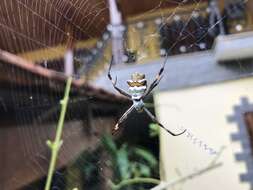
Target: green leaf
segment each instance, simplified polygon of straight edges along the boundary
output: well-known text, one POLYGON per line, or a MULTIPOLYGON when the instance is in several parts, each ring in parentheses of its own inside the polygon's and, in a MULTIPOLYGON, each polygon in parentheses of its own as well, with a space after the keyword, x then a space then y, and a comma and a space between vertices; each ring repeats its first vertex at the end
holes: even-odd
POLYGON ((113 158, 115 158, 117 154, 117 147, 115 143, 110 135, 103 135, 103 136, 101 140, 103 144, 107 151, 108 152, 110 153, 113 158))
POLYGON ((149 123, 150 135, 149 133, 150 137, 154 137, 159 136, 160 130, 159 126, 157 124, 151 123, 150 125, 149 123))
POLYGON ((141 177, 142 176, 147 177, 151 175, 151 168, 148 166, 144 164, 139 163, 139 168, 141 177))
POLYGON ((125 144, 118 150, 117 155, 117 167, 119 170, 119 174, 120 172, 121 179, 126 179, 130 178, 130 163, 128 157, 127 145, 125 144))
POLYGON ((155 167, 156 166, 158 162, 153 154, 148 151, 144 149, 138 148, 134 148, 134 151, 136 155, 148 162, 148 163, 151 167, 155 167))
POLYGON ((131 162, 130 168, 131 176, 132 177, 139 177, 139 170, 137 165, 139 165, 135 162, 131 162))

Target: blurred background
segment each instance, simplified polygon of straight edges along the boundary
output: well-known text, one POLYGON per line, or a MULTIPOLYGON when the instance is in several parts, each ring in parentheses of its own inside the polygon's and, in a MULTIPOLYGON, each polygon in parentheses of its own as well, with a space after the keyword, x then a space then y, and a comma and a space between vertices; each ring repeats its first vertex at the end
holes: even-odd
POLYGON ((253 1, 238 0, 60 0, 1 0, 0 5, 0 168, 0 190, 39 190, 44 189, 50 161, 51 151, 46 145, 46 141, 55 137, 57 123, 61 109, 60 102, 64 94, 66 78, 73 77, 62 137, 63 141, 59 154, 51 186, 51 190, 120 190, 164 189, 183 190, 219 189, 244 190, 253 189, 253 159, 252 155, 253 133, 253 1), (107 76, 109 64, 113 58, 112 73, 113 80, 117 75, 117 85, 127 91, 128 87, 126 82, 134 72, 140 72, 145 74, 149 85, 154 79, 165 60, 166 62, 163 78, 152 94, 145 99, 146 106, 166 128, 174 131, 187 130, 184 134, 178 137, 171 136, 164 130, 155 125, 146 114, 132 113, 124 123, 117 134, 111 136, 111 131, 119 118, 131 105, 131 101, 116 91, 107 76))

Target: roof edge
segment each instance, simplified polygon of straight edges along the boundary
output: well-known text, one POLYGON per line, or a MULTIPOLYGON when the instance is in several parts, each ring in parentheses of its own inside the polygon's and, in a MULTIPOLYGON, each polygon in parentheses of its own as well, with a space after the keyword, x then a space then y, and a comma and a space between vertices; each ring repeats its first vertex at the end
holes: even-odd
MULTIPOLYGON (((33 62, 11 53, 0 49, 0 60, 4 61, 4 63, 13 65, 29 72, 40 76, 49 79, 57 81, 64 82, 67 80, 68 76, 64 73, 55 71, 51 69, 44 68, 38 65, 33 62)), ((115 101, 115 99, 121 101, 127 101, 129 100, 125 97, 121 95, 117 95, 102 88, 98 87, 96 87, 93 85, 88 84, 86 80, 82 78, 81 79, 77 79, 73 76, 72 84, 74 87, 79 88, 84 87, 89 90, 93 92, 93 94, 98 96, 99 97, 103 96, 102 100, 106 97, 109 99, 113 98, 115 101)))

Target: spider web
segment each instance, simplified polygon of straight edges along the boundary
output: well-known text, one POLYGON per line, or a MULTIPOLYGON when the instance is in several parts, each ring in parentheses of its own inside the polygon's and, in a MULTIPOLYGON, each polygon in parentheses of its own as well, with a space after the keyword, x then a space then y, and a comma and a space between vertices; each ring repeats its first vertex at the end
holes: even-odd
MULTIPOLYGON (((88 32, 91 28, 102 37, 104 31, 99 31, 100 27, 108 25, 108 19, 104 16, 104 12, 108 11, 107 4, 103 1, 75 0, 38 0, 34 1, 26 0, 2 0, 0 8, 0 35, 1 49, 8 51, 15 54, 21 54, 25 52, 30 51, 47 48, 61 44, 66 48, 66 40, 70 34, 66 28, 71 27, 73 32, 72 36, 75 41, 86 39, 92 39, 96 37, 94 34, 88 32)), ((13 106, 15 113, 15 125, 18 129, 18 133, 16 134, 21 141, 19 141, 20 153, 26 157, 30 164, 26 165, 35 176, 38 173, 46 173, 44 166, 49 164, 49 152, 41 151, 45 149, 45 140, 54 138, 53 136, 59 116, 59 102, 63 95, 62 85, 56 85, 54 91, 49 94, 45 94, 45 88, 42 84, 46 84, 47 80, 39 76, 36 83, 29 73, 13 67, 9 70, 9 66, 0 65, 4 74, 6 70, 9 78, 18 81, 22 78, 30 85, 25 87, 12 83, 8 95, 12 100, 13 104, 9 105, 6 97, 0 99, 3 112, 7 111, 9 107, 13 106), (43 126, 47 120, 47 126, 43 126), (37 155, 31 158, 30 155, 37 155)), ((83 131, 83 127, 80 123, 81 118, 80 114, 83 110, 82 104, 75 103, 79 101, 71 98, 70 103, 75 105, 75 111, 70 109, 66 117, 66 125, 63 132, 65 141, 68 145, 67 147, 63 146, 61 150, 63 157, 71 158, 71 160, 80 159, 76 167, 83 168, 87 164, 98 166, 101 184, 109 180, 107 175, 100 172, 105 169, 107 160, 100 161, 101 153, 97 151, 95 146, 90 148, 89 158, 75 155, 72 158, 69 154, 71 146, 75 146, 74 141, 70 136, 76 136, 83 131), (69 124, 69 121, 77 122, 76 125, 69 124)), ((67 174, 64 170, 58 170, 56 173, 57 178, 54 182, 52 189, 61 189, 67 184, 70 189, 78 186, 78 181, 80 177, 73 171, 67 174), (69 179, 64 179, 64 175, 68 175, 69 179)), ((186 0, 181 1, 171 0, 167 0, 166 2, 174 3, 175 8, 173 12, 170 16, 166 16, 161 12, 160 16, 162 24, 171 20, 178 12, 184 10, 184 6, 188 3, 186 0)), ((191 20, 189 16, 183 27, 174 43, 170 44, 169 51, 184 39, 190 38, 194 33, 194 31, 186 31, 185 28, 191 20)), ((14 175, 9 174, 4 178, 5 184, 17 183, 21 183, 19 178, 14 175)), ((199 26, 203 31, 199 39, 205 38, 209 31, 221 22, 224 18, 217 20, 213 26, 207 28, 199 26)), ((103 124, 102 116, 98 113, 94 127, 100 129, 103 124)), ((192 4, 194 8, 193 12, 198 11, 199 6, 202 1, 194 0, 192 4)), ((151 13, 157 11, 161 8, 163 0, 149 12, 151 13)), ((74 59, 81 68, 82 61, 76 53, 74 59)), ((195 46, 199 46, 198 41, 194 41, 186 48, 189 49, 195 46)), ((95 142, 96 146, 102 145, 101 140, 98 136, 95 142)), ((86 101, 93 101, 93 96, 82 98, 86 101)), ((148 34, 150 38, 159 34, 157 32, 153 34, 148 34)), ((56 63, 51 67, 58 68, 60 63, 56 63)), ((148 41, 144 41, 144 45, 147 48, 148 41)), ((94 47, 93 51, 99 51, 97 47, 94 47)), ((54 54, 60 53, 56 48, 54 54)), ((13 165, 18 167, 21 163, 18 163, 13 165)), ((28 186, 23 189, 28 189, 33 186, 28 186)))

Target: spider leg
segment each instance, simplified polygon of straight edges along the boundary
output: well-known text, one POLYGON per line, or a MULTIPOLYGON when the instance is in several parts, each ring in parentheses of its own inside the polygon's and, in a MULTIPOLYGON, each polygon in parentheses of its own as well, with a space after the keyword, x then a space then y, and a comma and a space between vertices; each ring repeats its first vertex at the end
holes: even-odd
POLYGON ((122 89, 120 89, 120 88, 116 86, 117 81, 117 77, 116 77, 114 82, 111 75, 111 69, 113 61, 113 56, 112 56, 109 67, 108 74, 107 75, 109 79, 112 83, 113 87, 121 94, 129 98, 131 98, 131 95, 127 93, 127 92, 122 89))
POLYGON ((147 91, 145 93, 142 98, 144 98, 150 94, 154 88, 158 85, 161 80, 163 76, 164 75, 161 75, 158 80, 157 80, 151 84, 147 91))
POLYGON ((134 107, 133 104, 121 117, 118 121, 114 127, 112 131, 112 134, 115 134, 118 129, 119 131, 120 124, 128 118, 129 114, 133 111, 134 107))
POLYGON ((169 55, 167 55, 159 71, 154 80, 151 84, 147 90, 144 94, 142 98, 144 98, 149 95, 152 90, 158 85, 161 80, 163 76, 162 74, 163 74, 166 62, 167 62, 168 56, 169 55))
POLYGON ((182 134, 186 131, 186 129, 181 132, 177 134, 172 132, 164 127, 155 117, 148 109, 144 107, 144 110, 152 120, 154 122, 160 126, 160 127, 164 129, 170 134, 173 136, 178 136, 182 134))

